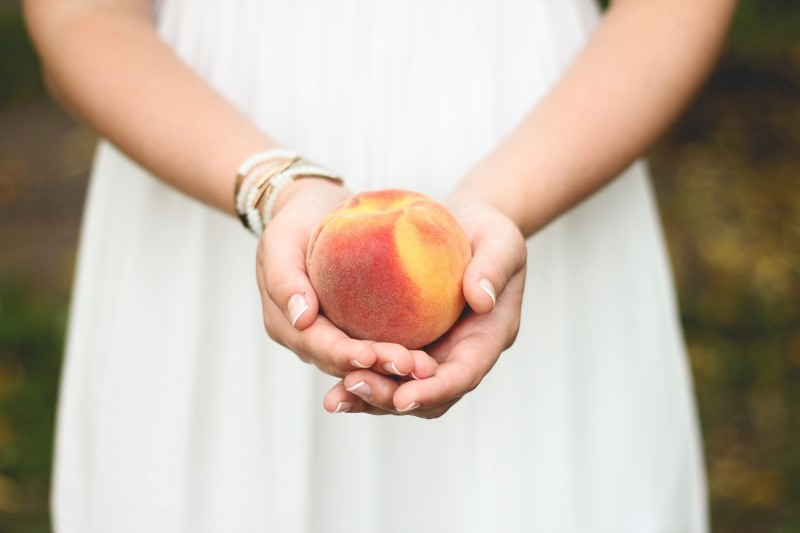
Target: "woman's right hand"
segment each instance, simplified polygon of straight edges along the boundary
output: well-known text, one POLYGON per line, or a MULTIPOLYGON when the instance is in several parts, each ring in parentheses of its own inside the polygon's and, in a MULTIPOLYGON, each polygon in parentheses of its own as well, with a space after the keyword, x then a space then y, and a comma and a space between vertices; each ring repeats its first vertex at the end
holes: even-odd
POLYGON ((375 362, 375 354, 368 343, 351 339, 318 313, 319 307, 318 300, 306 274, 306 252, 310 235, 320 220, 351 195, 347 189, 315 178, 303 178, 296 181, 281 194, 273 219, 267 226, 258 244, 256 268, 258 284, 262 302, 264 325, 270 338, 293 351, 303 361, 313 364, 326 373, 339 378, 360 367, 371 367, 375 362))
POLYGON ((319 313, 319 302, 306 273, 306 254, 310 236, 320 221, 352 195, 347 189, 321 179, 304 178, 296 181, 281 194, 275 209, 275 215, 259 241, 256 268, 265 326, 270 338, 294 352, 300 359, 317 367, 324 373, 341 378, 354 370, 374 368, 379 372, 410 374, 412 370, 420 377, 432 376, 437 363, 420 351, 408 351, 398 345, 388 349, 382 349, 384 344, 352 339, 319 313))

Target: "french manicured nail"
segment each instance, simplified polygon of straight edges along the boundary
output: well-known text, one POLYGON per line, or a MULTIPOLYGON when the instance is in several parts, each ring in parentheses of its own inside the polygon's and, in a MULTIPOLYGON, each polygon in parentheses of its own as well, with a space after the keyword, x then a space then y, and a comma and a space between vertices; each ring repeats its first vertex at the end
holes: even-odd
POLYGON ((394 363, 395 362, 388 362, 383 365, 383 369, 387 372, 398 376, 403 376, 406 374, 402 374, 396 367, 394 363))
POLYGON ((289 314, 291 318, 291 323, 293 327, 300 317, 309 307, 308 303, 303 295, 299 294, 295 294, 290 297, 287 305, 289 314))
POLYGON ((372 390, 370 386, 366 382, 362 380, 354 385, 346 389, 346 390, 355 394, 367 400, 372 394, 372 390))
POLYGON ((348 412, 352 409, 353 405, 351 402, 347 402, 343 401, 338 403, 337 407, 333 413, 333 414, 340 413, 344 413, 348 412))
POLYGON ((415 401, 410 404, 406 407, 402 409, 398 409, 398 412, 408 412, 418 408, 422 405, 421 404, 415 401))
POLYGON ((492 300, 492 307, 494 308, 496 304, 496 295, 494 287, 491 281, 485 278, 484 278, 479 281, 479 286, 483 291, 487 293, 492 300))
POLYGON ((370 367, 361 363, 357 360, 356 359, 352 359, 350 362, 351 365, 358 368, 365 369, 370 367))

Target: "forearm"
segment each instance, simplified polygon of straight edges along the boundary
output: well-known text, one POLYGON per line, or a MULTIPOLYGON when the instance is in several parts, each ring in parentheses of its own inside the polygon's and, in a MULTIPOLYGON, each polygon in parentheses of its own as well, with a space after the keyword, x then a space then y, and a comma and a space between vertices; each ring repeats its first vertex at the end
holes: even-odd
POLYGON ((734 0, 618 0, 609 11, 588 45, 557 84, 500 145, 465 178, 453 194, 454 201, 487 200, 511 218, 525 235, 530 235, 603 186, 640 155, 657 139, 687 104, 708 73, 721 48, 734 6, 734 0))
POLYGON ((234 211, 232 196, 235 169, 249 154, 274 146, 274 142, 246 119, 243 115, 192 71, 161 41, 149 20, 149 2, 136 0, 111 2, 28 0, 25 6, 30 30, 40 54, 51 91, 61 103, 140 164, 168 183, 210 205, 229 213, 234 211))

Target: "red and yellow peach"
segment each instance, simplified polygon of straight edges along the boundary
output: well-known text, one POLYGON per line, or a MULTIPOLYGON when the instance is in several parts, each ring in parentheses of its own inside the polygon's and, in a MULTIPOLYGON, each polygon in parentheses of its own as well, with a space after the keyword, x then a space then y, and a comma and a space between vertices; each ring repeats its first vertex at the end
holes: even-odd
POLYGON ((391 189, 364 193, 354 196, 321 221, 310 239, 307 256, 307 273, 320 302, 320 312, 352 338, 396 343, 412 350, 433 342, 449 329, 459 317, 465 305, 462 287, 463 274, 471 255, 468 239, 455 219, 443 205, 419 193, 391 189))

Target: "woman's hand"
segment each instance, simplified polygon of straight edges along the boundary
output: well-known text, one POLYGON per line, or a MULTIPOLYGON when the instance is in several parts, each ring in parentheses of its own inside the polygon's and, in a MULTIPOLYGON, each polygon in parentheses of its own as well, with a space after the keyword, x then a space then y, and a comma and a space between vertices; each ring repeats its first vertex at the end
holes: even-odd
POLYGON ((419 377, 431 376, 436 365, 435 361, 420 351, 410 351, 400 346, 352 339, 319 313, 319 302, 306 274, 306 256, 309 238, 319 222, 352 194, 342 187, 314 178, 305 178, 296 181, 280 195, 273 219, 268 225, 259 243, 256 268, 262 304, 265 328, 272 339, 293 351, 303 361, 313 364, 326 374, 341 378, 353 370, 373 368, 390 375, 410 375, 414 368, 419 377))
POLYGON ((303 178, 295 182, 281 194, 273 219, 267 226, 259 242, 256 266, 257 277, 262 303, 265 328, 272 339, 293 351, 303 361, 316 365, 321 371, 340 378, 353 369, 369 367, 376 363, 376 356, 369 343, 351 339, 318 313, 318 300, 306 274, 306 252, 310 236, 320 220, 351 195, 347 189, 316 178, 303 178))
MULTIPOLYGON (((426 418, 440 417, 465 394, 474 389, 493 366, 501 353, 513 343, 519 328, 521 303, 524 286, 527 251, 522 235, 510 220, 489 204, 477 201, 458 201, 447 205, 467 232, 473 251, 473 257, 464 274, 464 293, 469 307, 454 326, 441 338, 426 348, 425 352, 412 351, 415 360, 427 365, 397 372, 383 373, 386 369, 379 367, 351 372, 327 393, 323 406, 330 412, 364 412, 374 414, 410 414, 426 418), (429 354, 439 364, 432 367, 424 353, 429 354)), ((403 351, 402 347, 377 343, 373 346, 377 353, 403 351)))

